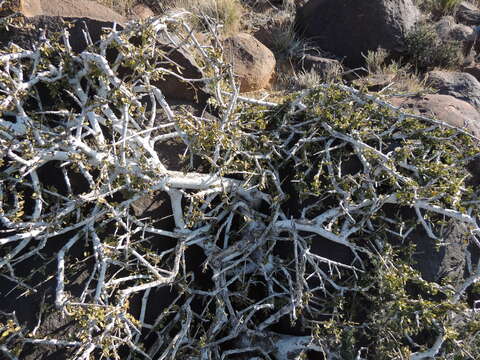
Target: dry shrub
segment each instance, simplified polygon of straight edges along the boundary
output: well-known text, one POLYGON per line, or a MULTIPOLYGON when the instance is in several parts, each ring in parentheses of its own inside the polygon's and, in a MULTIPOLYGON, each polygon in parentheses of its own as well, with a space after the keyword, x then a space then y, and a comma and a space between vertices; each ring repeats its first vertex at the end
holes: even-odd
MULTIPOLYGON (((172 0, 160 3, 160 7, 164 10, 175 8, 182 8, 196 15, 205 16, 212 19, 219 23, 223 24, 223 33, 226 35, 230 35, 240 30, 241 26, 241 19, 244 10, 239 0, 172 0)), ((205 30, 206 26, 203 22, 197 20, 196 27, 200 30, 205 30)))

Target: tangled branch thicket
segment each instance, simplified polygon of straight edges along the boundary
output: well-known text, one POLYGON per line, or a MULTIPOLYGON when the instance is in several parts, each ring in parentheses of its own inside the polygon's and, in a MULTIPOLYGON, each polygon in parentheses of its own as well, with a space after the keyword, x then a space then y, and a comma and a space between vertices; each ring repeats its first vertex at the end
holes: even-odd
POLYGON ((312 355, 317 359, 417 359, 480 356, 479 319, 473 307, 480 270, 477 253, 480 235, 478 223, 479 190, 469 183, 466 166, 480 151, 478 141, 465 131, 425 117, 403 114, 383 101, 342 85, 326 85, 290 95, 281 105, 240 97, 229 66, 223 62, 215 26, 211 26, 212 46, 201 45, 189 29, 187 13, 130 24, 123 30, 106 33, 100 43, 77 55, 71 52, 66 31, 57 41, 42 41, 34 51, 13 46, 0 55, 0 144, 1 148, 0 219, 1 271, 21 297, 33 296, 50 284, 33 325, 22 323, 19 312, 0 312, 0 351, 15 360, 27 346, 64 348, 75 359, 103 358, 180 359, 301 359, 312 355), (194 53, 208 78, 204 79, 216 117, 176 111, 153 83, 172 72, 158 39, 160 34, 194 53), (441 244, 444 233, 453 226, 462 226, 471 244, 464 278, 454 288, 447 278, 441 285, 423 280, 411 260, 412 245, 407 236, 419 227, 441 244), (172 224, 132 211, 137 201, 161 196, 172 224), (157 144, 184 145, 184 171, 174 171, 166 167, 157 144), (61 335, 46 332, 52 315, 73 322, 73 331, 61 335), (107 53, 114 48, 119 55, 107 61, 107 53), (128 76, 119 77, 119 68, 131 69, 128 76))

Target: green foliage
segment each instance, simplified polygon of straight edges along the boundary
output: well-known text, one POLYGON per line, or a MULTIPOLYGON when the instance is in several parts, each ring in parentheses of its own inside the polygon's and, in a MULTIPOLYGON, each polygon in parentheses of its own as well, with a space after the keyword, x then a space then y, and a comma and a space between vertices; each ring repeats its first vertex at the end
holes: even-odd
POLYGON ((447 68, 455 66, 459 63, 460 45, 458 42, 450 41, 441 41, 432 25, 423 24, 417 26, 405 36, 406 59, 415 66, 418 71, 427 71, 437 67, 447 68))
MULTIPOLYGON (((308 110, 294 117, 288 101, 274 109, 269 110, 261 107, 245 107, 236 128, 223 133, 211 127, 204 131, 202 127, 185 128, 193 140, 210 146, 197 149, 207 157, 215 144, 221 141, 223 154, 238 153, 230 167, 217 163, 226 174, 261 173, 263 167, 279 169, 287 196, 277 198, 281 203, 288 204, 289 197, 296 199, 295 205, 303 209, 309 203, 308 218, 326 212, 345 196, 341 191, 348 193, 348 200, 356 203, 396 195, 400 206, 410 207, 419 199, 427 199, 433 205, 465 212, 478 210, 465 205, 477 197, 472 188, 465 188, 464 181, 467 175, 464 165, 467 158, 480 151, 472 138, 453 129, 433 126, 429 122, 407 117, 399 120, 394 112, 371 101, 361 103, 351 100, 351 94, 336 86, 309 90, 303 101, 308 110), (360 141, 369 146, 357 151, 372 168, 350 173, 330 169, 352 161, 352 150, 340 146, 325 157, 326 142, 333 140, 337 133, 360 141), (278 156, 270 151, 269 159, 259 158, 256 168, 245 154, 264 154, 272 147, 278 150, 278 156), (299 135, 298 141, 287 142, 292 130, 287 124, 294 125, 299 135), (438 154, 437 161, 425 161, 425 153, 438 154), (388 161, 375 149, 389 148, 388 161), (326 140, 302 144, 301 139, 308 139, 313 137, 326 140), (415 173, 399 164, 408 164, 418 169, 415 173), (291 175, 294 189, 287 187, 291 175), (296 159, 287 156, 296 150, 296 159), (214 140, 215 135, 229 140, 214 140)), ((470 342, 470 336, 477 333, 478 316, 467 317, 469 305, 463 301, 457 302, 453 288, 425 281, 411 263, 411 252, 406 245, 394 247, 388 243, 391 232, 400 232, 398 226, 383 220, 388 216, 383 208, 370 208, 375 215, 370 218, 377 230, 372 233, 365 229, 360 231, 354 241, 359 247, 372 249, 368 262, 370 268, 356 280, 342 273, 337 280, 345 287, 358 289, 345 294, 331 290, 327 313, 335 314, 328 321, 317 321, 315 336, 318 342, 338 350, 343 359, 355 359, 362 347, 368 354, 368 359, 408 358, 413 352, 429 350, 438 335, 443 334, 446 348, 450 353, 476 351, 475 342, 470 342), (381 250, 369 246, 374 242, 384 244, 381 250), (466 347, 460 351, 459 344, 463 342, 466 347)), ((425 214, 425 218, 435 231, 441 231, 443 217, 425 214)), ((272 195, 279 192, 268 179, 261 187, 272 195)), ((265 180, 262 176, 254 175, 248 179, 253 185, 265 180)), ((332 232, 341 233, 341 223, 332 223, 332 232)), ((362 217, 352 214, 353 221, 362 222, 362 217)), ((396 213, 396 220, 405 220, 400 213, 396 213)), ((309 299, 319 300, 319 295, 310 295, 309 299)), ((303 320, 309 322, 308 316, 303 320)))
POLYGON ((387 245, 379 256, 372 257, 372 270, 360 281, 364 291, 349 294, 345 297, 338 298, 333 307, 334 317, 320 326, 317 330, 316 336, 320 338, 329 338, 334 344, 342 349, 343 358, 352 360, 362 346, 368 352, 369 358, 382 360, 407 358, 413 353, 413 349, 425 351, 432 345, 438 335, 443 334, 447 348, 451 351, 466 354, 470 351, 476 351, 474 342, 460 349, 458 344, 464 340, 465 345, 470 342, 465 337, 467 333, 473 334, 478 332, 474 328, 478 326, 480 319, 479 315, 467 316, 459 322, 462 313, 468 312, 468 305, 454 301, 454 292, 450 288, 427 282, 406 262, 399 257, 400 251, 387 245))

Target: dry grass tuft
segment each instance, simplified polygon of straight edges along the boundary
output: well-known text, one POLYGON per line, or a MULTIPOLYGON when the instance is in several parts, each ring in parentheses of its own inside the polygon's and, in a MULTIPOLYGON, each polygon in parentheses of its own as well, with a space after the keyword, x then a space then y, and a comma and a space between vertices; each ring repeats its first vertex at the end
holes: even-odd
POLYGON ((293 64, 287 61, 281 66, 279 68, 273 90, 279 92, 285 91, 288 92, 315 88, 322 84, 335 82, 339 80, 339 74, 323 75, 325 74, 320 73, 314 69, 306 70, 295 70, 293 64))
POLYGON ((296 80, 297 86, 301 89, 309 89, 314 88, 324 81, 319 73, 312 69, 313 70, 305 71, 301 71, 301 72, 297 74, 296 80))
POLYGON ((281 56, 285 57, 289 59, 296 58, 300 58, 306 53, 310 50, 315 50, 314 46, 310 44, 309 40, 304 39, 300 36, 294 31, 294 27, 292 22, 283 22, 275 31, 273 35, 272 43, 274 52, 281 56))
POLYGON ((378 48, 377 51, 368 51, 366 55, 363 55, 366 65, 367 70, 370 74, 375 73, 383 72, 385 69, 385 64, 387 59, 389 55, 388 51, 382 48, 378 48))
MULTIPOLYGON (((196 15, 205 16, 214 20, 219 23, 223 24, 223 35, 231 35, 239 31, 242 26, 242 16, 244 12, 244 9, 239 0, 169 0, 160 4, 161 10, 166 10, 176 8, 182 8, 196 15)), ((197 30, 206 30, 206 24, 200 21, 195 24, 197 26, 197 30)))
POLYGON ((427 87, 425 81, 414 69, 412 65, 408 64, 403 64, 394 61, 388 62, 390 54, 387 50, 380 48, 376 51, 369 51, 364 57, 368 74, 367 76, 356 81, 356 85, 369 85, 372 79, 391 79, 390 84, 385 84, 385 88, 381 92, 384 94, 415 94, 433 91, 427 87))
MULTIPOLYGON (((440 17, 444 15, 449 15, 453 14, 456 8, 463 0, 416 0, 415 2, 422 10, 430 13, 436 17, 440 17)), ((477 4, 479 3, 476 1, 469 1, 477 4)))
POLYGON ((122 15, 126 16, 129 12, 131 8, 135 5, 136 1, 134 0, 94 0, 94 1, 112 9, 122 15))

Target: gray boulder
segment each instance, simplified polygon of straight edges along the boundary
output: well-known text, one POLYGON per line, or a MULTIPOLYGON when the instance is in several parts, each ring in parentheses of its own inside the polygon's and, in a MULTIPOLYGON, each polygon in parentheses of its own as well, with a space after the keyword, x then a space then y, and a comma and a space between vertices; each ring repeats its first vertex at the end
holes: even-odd
POLYGON ((472 3, 468 1, 462 1, 457 7, 455 17, 458 23, 461 23, 466 25, 475 26, 480 24, 480 9, 472 3))
POLYGON ((466 262, 466 252, 470 238, 467 226, 461 223, 448 224, 445 230, 441 233, 438 240, 432 239, 421 225, 409 234, 407 240, 415 245, 415 252, 413 256, 414 266, 421 273, 424 280, 439 283, 446 278, 455 284, 460 282, 463 278, 466 262))
POLYGON ((452 16, 445 16, 436 23, 435 28, 437 33, 442 41, 465 41, 473 33, 473 29, 469 26, 461 24, 457 24, 452 16))
POLYGON ((412 28, 420 18, 420 12, 411 0, 371 0, 367 1, 351 0, 311 0, 302 7, 297 10, 295 22, 297 31, 305 38, 309 38, 322 49, 344 58, 344 64, 355 67, 364 64, 363 54, 381 47, 393 53, 400 52, 402 48, 402 39, 405 33, 412 28))
POLYGON ((300 58, 300 63, 304 72, 313 71, 319 74, 322 79, 330 79, 334 78, 342 73, 343 69, 342 65, 338 60, 316 56, 314 55, 306 54, 300 58))
POLYGON ((439 94, 449 95, 467 102, 474 106, 477 110, 480 109, 480 82, 475 77, 470 74, 462 72, 436 71, 432 71, 427 74, 426 80, 427 84, 437 90, 438 90, 439 94))
POLYGON ((480 65, 476 64, 471 64, 473 65, 467 66, 462 69, 464 73, 466 73, 470 74, 476 78, 480 83, 480 65))

